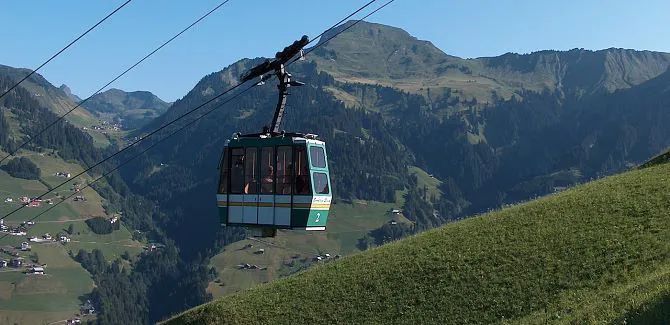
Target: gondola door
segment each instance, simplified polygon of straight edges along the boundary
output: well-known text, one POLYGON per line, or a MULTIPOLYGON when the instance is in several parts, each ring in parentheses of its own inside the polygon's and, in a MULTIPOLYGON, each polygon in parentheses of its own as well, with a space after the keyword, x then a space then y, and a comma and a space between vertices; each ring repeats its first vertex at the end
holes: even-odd
POLYGON ((292 154, 293 150, 292 146, 288 146, 278 146, 276 156, 276 177, 275 192, 274 215, 274 225, 283 228, 290 227, 291 223, 292 184, 293 178, 293 158, 292 154))
POLYGON ((243 200, 244 200, 243 217, 243 223, 248 224, 258 224, 258 212, 259 190, 259 178, 258 147, 247 147, 245 150, 245 170, 244 174, 245 180, 243 200))
POLYGON ((260 187, 258 207, 258 223, 264 225, 274 225, 274 217, 275 185, 276 181, 275 178, 275 162, 274 147, 261 147, 260 162, 260 187))

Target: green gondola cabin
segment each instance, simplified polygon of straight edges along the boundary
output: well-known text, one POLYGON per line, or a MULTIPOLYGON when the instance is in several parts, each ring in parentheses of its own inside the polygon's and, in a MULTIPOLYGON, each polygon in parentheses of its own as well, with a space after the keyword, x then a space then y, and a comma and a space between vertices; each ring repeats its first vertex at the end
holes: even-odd
POLYGON ((243 74, 240 81, 244 83, 258 78, 261 84, 273 76, 278 78, 279 97, 272 121, 269 127, 265 127, 261 133, 242 135, 238 133, 229 140, 224 147, 219 168, 220 172, 217 198, 220 220, 222 225, 244 226, 253 230, 260 230, 261 237, 274 237, 278 229, 325 230, 332 196, 325 143, 312 134, 288 133, 280 130, 287 99, 289 87, 305 85, 300 82, 292 80, 291 75, 285 69, 287 62, 297 55, 302 53, 302 48, 309 43, 307 36, 303 37, 277 54, 274 60, 267 60, 243 74))
POLYGON ((225 146, 220 166, 220 178, 217 197, 221 225, 229 225, 277 229, 325 230, 332 196, 325 144, 314 135, 287 134, 279 137, 265 137, 261 135, 245 136, 234 136, 225 146))

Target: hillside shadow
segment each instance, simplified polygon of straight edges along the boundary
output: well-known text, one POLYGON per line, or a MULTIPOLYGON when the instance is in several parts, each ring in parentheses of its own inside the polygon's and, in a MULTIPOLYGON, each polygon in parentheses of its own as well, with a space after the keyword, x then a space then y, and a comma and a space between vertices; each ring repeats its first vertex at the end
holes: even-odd
POLYGON ((626 324, 638 325, 637 324, 643 325, 654 324, 670 324, 670 296, 669 294, 649 307, 628 313, 624 318, 626 324))

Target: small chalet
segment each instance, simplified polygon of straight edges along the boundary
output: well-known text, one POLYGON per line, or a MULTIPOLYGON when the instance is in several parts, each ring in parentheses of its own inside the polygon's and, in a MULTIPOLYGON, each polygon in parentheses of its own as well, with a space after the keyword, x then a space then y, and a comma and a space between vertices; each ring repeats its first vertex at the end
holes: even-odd
POLYGON ((17 268, 22 266, 23 264, 24 259, 20 257, 17 257, 12 259, 9 264, 12 268, 13 267, 17 268))
POLYGON ((31 274, 40 275, 44 275, 45 273, 45 271, 43 267, 33 267, 29 269, 28 273, 31 274))
POLYGON ((71 173, 62 172, 58 172, 54 175, 56 176, 66 178, 71 178, 71 173))
POLYGON ((21 250, 24 251, 30 251, 31 249, 31 245, 27 242, 22 242, 21 245, 21 250))
POLYGON ((12 229, 10 233, 10 235, 19 236, 24 236, 28 234, 26 232, 19 229, 12 229))
POLYGON ((87 302, 83 304, 80 308, 80 312, 84 315, 91 315, 96 313, 96 311, 91 301, 89 300, 87 300, 87 302))

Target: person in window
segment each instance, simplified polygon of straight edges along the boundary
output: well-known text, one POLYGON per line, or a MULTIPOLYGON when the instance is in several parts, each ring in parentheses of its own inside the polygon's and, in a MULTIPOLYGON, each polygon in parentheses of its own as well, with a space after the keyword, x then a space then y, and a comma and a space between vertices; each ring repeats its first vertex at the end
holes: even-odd
POLYGON ((274 170, 273 166, 269 166, 266 174, 264 178, 261 180, 262 184, 262 192, 265 193, 272 193, 273 191, 274 175, 274 170))
POLYGON ((292 177, 293 165, 289 163, 286 168, 283 172, 284 172, 282 176, 278 176, 278 184, 277 193, 280 194, 291 194, 291 181, 292 177))
POLYGON ((233 163, 231 174, 231 193, 240 193, 242 189, 242 184, 244 184, 244 157, 242 156, 233 163))
POLYGON ((301 175, 296 177, 296 194, 307 195, 305 194, 310 194, 309 191, 309 183, 306 175, 301 175))

